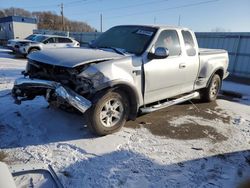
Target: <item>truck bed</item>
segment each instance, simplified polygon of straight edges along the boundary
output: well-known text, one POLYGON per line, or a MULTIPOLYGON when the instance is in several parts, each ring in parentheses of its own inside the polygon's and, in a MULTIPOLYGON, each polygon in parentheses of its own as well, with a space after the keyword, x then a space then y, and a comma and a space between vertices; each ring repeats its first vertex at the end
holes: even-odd
POLYGON ((212 55, 216 54, 227 53, 226 50, 220 49, 213 49, 203 48, 199 48, 199 54, 202 55, 210 55, 214 54, 212 55))
MULTIPOLYGON (((199 48, 199 53, 200 65, 198 74, 198 78, 199 82, 196 83, 196 89, 198 89, 206 87, 208 81, 212 73, 211 71, 216 69, 216 67, 224 67, 224 70, 226 70, 228 65, 228 54, 226 50, 220 49, 213 49, 199 48)), ((223 77, 227 75, 227 74, 225 71, 223 74, 223 77)))

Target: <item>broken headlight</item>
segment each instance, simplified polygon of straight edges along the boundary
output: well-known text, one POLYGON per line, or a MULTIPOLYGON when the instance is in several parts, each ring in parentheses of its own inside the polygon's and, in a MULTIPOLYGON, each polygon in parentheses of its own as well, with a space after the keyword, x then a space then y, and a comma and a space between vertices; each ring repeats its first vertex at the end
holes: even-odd
POLYGON ((102 72, 101 72, 96 68, 95 67, 90 65, 90 66, 83 71, 79 74, 76 76, 79 78, 84 78, 90 81, 91 81, 93 87, 95 87, 99 85, 104 82, 104 78, 105 78, 102 72))

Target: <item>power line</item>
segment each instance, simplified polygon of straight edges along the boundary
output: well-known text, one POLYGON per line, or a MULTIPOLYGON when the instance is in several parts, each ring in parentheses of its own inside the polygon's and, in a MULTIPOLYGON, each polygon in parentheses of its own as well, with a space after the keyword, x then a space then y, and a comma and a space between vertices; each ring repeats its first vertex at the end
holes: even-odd
MULTIPOLYGON (((84 13, 84 15, 94 14, 100 12, 104 12, 106 11, 117 10, 130 8, 133 7, 131 8, 136 7, 143 6, 151 4, 156 4, 166 2, 170 0, 160 0, 162 1, 154 2, 156 1, 151 1, 147 2, 139 3, 131 5, 124 6, 112 8, 110 8, 98 11, 92 11, 84 13)), ((73 15, 79 15, 83 13, 81 12, 82 13, 70 14, 73 15)))
POLYGON ((46 5, 35 6, 27 7, 21 7, 24 9, 33 9, 40 8, 51 7, 55 7, 59 5, 57 4, 49 4, 51 5, 46 4, 46 5))
POLYGON ((87 1, 89 0, 79 0, 75 1, 66 3, 63 3, 68 6, 66 7, 72 7, 80 3, 84 2, 84 5, 93 3, 97 0, 87 1))
POLYGON ((80 3, 88 0, 78 0, 77 1, 73 1, 66 3, 63 4, 68 5, 80 3))
MULTIPOLYGON (((129 14, 118 16, 106 17, 105 20, 115 19, 123 17, 127 17, 137 15, 142 15, 149 14, 157 12, 161 12, 162 11, 178 9, 190 7, 197 6, 205 4, 214 3, 219 1, 221 0, 207 0, 209 1, 204 1, 193 3, 186 4, 172 7, 167 8, 163 9, 159 9, 145 12, 146 11, 134 13, 133 14, 129 14)), ((85 20, 85 22, 89 23, 90 21, 97 20, 95 19, 88 19, 90 20, 85 20)))
MULTIPOLYGON (((52 3, 54 4, 49 4, 37 6, 23 7, 21 8, 27 9, 31 9, 44 8, 49 7, 47 8, 56 7, 59 5, 57 4, 52 3)), ((93 1, 87 0, 75 0, 77 1, 73 1, 64 3, 64 5, 70 6, 76 4, 78 4, 84 2, 84 4, 92 3, 95 1, 91 0, 93 1)))
POLYGON ((129 14, 119 16, 115 16, 104 18, 107 19, 115 19, 123 17, 127 17, 137 15, 141 15, 145 14, 143 15, 150 13, 148 14, 152 13, 164 11, 168 10, 172 10, 177 9, 190 7, 195 6, 206 4, 212 3, 220 1, 221 0, 207 0, 209 1, 205 1, 194 3, 186 4, 178 6, 172 7, 161 9, 159 9, 151 11, 146 11, 148 12, 143 11, 129 14))

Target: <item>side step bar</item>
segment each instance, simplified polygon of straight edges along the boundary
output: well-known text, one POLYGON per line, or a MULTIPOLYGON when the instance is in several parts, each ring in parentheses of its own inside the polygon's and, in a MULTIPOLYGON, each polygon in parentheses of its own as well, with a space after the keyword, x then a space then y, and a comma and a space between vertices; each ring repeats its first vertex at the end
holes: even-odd
POLYGON ((141 113, 148 113, 158 110, 171 106, 177 104, 190 100, 199 96, 199 92, 194 92, 192 93, 179 98, 159 104, 152 106, 148 107, 144 107, 140 109, 141 113))

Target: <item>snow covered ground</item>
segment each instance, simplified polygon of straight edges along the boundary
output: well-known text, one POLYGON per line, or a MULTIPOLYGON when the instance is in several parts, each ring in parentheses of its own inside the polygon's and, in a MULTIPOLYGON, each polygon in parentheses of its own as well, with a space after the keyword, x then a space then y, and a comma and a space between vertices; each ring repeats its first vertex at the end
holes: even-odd
MULTIPOLYGON (((88 131, 83 117, 79 114, 71 113, 48 107, 48 103, 42 98, 31 101, 24 102, 20 105, 14 104, 10 92, 15 78, 19 77, 26 64, 26 59, 16 58, 6 50, 0 49, 0 159, 9 164, 24 164, 41 163, 50 164, 55 169, 61 181, 65 187, 197 187, 235 187, 244 182, 250 180, 250 93, 250 86, 243 85, 227 82, 223 84, 223 89, 235 91, 244 95, 242 99, 225 100, 223 96, 218 99, 216 103, 206 104, 199 103, 178 105, 139 117, 133 122, 128 122, 120 132, 103 137, 95 137, 88 131)), ((30 181, 20 178, 15 181, 20 186, 26 185, 23 181, 30 181)))

